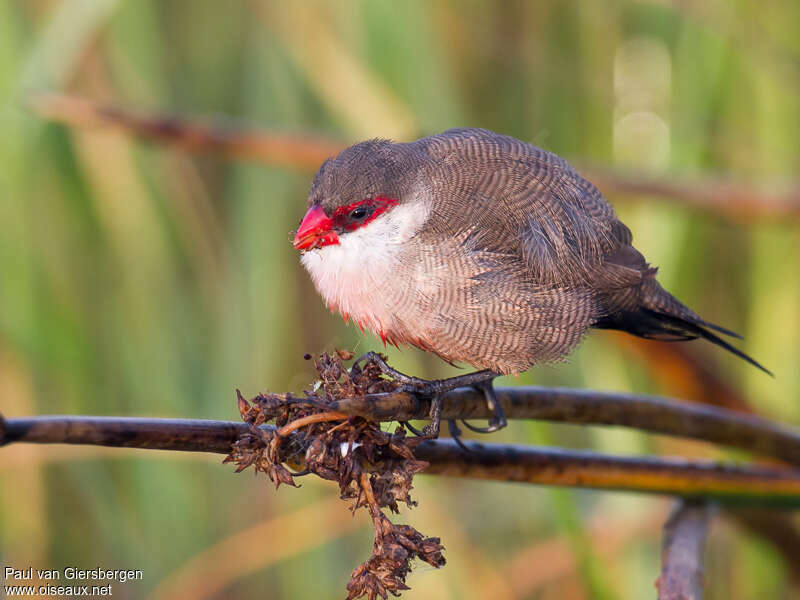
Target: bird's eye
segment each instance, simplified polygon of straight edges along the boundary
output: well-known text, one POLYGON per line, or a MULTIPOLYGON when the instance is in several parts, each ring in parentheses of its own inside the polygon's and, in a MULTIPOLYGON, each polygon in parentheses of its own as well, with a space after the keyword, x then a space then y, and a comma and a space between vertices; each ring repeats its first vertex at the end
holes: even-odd
POLYGON ((354 220, 362 220, 367 216, 368 212, 367 208, 363 206, 360 206, 353 209, 349 214, 350 218, 354 220))

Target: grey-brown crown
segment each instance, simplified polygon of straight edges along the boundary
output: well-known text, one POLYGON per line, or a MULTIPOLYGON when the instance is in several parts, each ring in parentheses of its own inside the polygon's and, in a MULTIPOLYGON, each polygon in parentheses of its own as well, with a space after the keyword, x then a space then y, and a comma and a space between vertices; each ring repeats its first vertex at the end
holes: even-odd
POLYGON ((309 196, 309 205, 321 205, 327 214, 332 214, 337 207, 344 206, 368 198, 383 196, 394 198, 402 202, 413 187, 421 167, 428 157, 417 144, 398 144, 385 139, 373 139, 356 144, 344 150, 336 156, 325 161, 315 175, 309 196))

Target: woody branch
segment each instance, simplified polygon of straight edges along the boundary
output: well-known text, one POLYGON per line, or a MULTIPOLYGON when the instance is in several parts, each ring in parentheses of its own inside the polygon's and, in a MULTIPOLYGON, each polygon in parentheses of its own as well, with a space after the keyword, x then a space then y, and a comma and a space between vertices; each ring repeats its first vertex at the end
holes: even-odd
MULTIPOLYGON (((416 449, 417 458, 431 463, 425 473, 473 478, 668 494, 677 496, 712 498, 740 503, 800 506, 800 470, 761 466, 734 467, 707 462, 676 459, 619 457, 586 452, 508 445, 480 444, 467 453, 449 440, 423 442, 416 449)), ((248 430, 248 424, 205 420, 50 416, 5 420, 2 425, 2 444, 21 442, 83 444, 150 449, 227 453, 235 441, 248 430)), ((302 450, 309 440, 299 437, 286 447, 302 450)), ((269 426, 261 426, 268 435, 274 435, 275 429, 269 426)))

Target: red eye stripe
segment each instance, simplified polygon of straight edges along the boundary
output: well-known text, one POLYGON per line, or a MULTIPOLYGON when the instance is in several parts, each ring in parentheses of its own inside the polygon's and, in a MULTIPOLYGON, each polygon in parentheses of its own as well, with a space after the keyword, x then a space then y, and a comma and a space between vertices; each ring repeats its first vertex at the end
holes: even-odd
POLYGON ((334 212, 331 218, 337 225, 347 231, 352 231, 366 225, 398 203, 398 199, 392 198, 385 196, 379 196, 374 198, 369 198, 354 202, 347 205, 338 207, 334 212), (360 206, 365 206, 372 209, 372 211, 367 218, 361 221, 351 221, 349 218, 351 211, 360 206))

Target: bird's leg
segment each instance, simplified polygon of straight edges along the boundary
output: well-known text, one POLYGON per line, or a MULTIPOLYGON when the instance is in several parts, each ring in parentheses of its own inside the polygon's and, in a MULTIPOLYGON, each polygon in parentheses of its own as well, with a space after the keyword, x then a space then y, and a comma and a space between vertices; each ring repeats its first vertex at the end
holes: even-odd
POLYGON ((399 423, 406 429, 416 436, 419 437, 425 437, 425 434, 420 430, 413 426, 407 421, 400 421, 399 423))
MULTIPOLYGON (((371 362, 377 366, 382 373, 407 386, 408 390, 422 395, 431 397, 431 406, 430 413, 431 423, 420 432, 407 423, 402 424, 414 434, 424 437, 433 438, 438 436, 440 425, 442 403, 441 396, 445 393, 460 387, 472 387, 482 392, 486 399, 487 405, 494 413, 487 428, 478 428, 463 422, 470 430, 483 433, 487 433, 499 430, 507 425, 507 421, 502 409, 496 397, 492 383, 498 374, 490 370, 484 370, 439 380, 427 380, 407 375, 390 367, 380 355, 374 352, 367 352, 353 362, 354 367, 362 362, 371 362)), ((454 428, 450 427, 451 433, 454 428)), ((456 426, 456 431, 460 431, 456 426)))
POLYGON ((369 351, 356 359, 353 363, 354 368, 362 362, 376 364, 382 373, 390 377, 397 382, 412 386, 417 389, 427 388, 426 386, 435 382, 435 380, 427 380, 407 375, 389 366, 381 356, 381 355, 373 351, 369 351))
POLYGON ((410 390, 426 396, 431 396, 448 392, 460 387, 473 387, 484 382, 492 380, 500 375, 489 370, 483 370, 439 380, 429 380, 407 375, 394 369, 387 364, 379 354, 370 351, 356 359, 353 364, 354 367, 361 362, 372 362, 386 375, 398 382, 406 385, 410 390))
POLYGON ((436 394, 431 399, 431 407, 429 413, 430 419, 430 423, 424 427, 422 431, 425 437, 429 439, 434 439, 438 438, 440 430, 442 403, 442 398, 440 394, 436 394))
POLYGON ((411 425, 408 421, 400 421, 400 424, 416 436, 427 439, 435 439, 439 436, 441 416, 442 401, 440 395, 434 395, 431 399, 431 406, 429 411, 430 423, 420 430, 411 425))
MULTIPOLYGON (((448 419, 448 429, 451 437, 462 450, 467 451, 471 451, 464 443, 462 439, 462 430, 459 428, 455 419, 448 419)), ((418 437, 433 439, 423 431, 416 428, 406 421, 401 421, 400 424, 412 433, 418 437)))

